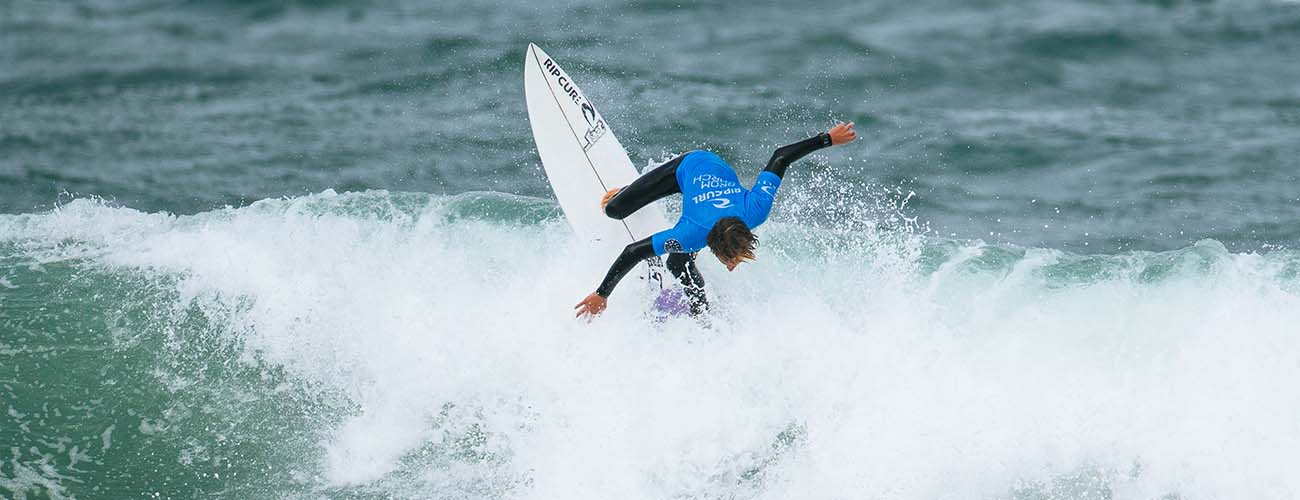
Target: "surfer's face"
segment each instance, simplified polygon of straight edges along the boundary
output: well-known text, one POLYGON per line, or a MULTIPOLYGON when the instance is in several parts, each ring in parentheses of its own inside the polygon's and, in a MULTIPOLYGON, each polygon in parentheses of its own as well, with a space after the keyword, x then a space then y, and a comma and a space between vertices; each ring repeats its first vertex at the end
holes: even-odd
POLYGON ((719 259, 727 269, 730 272, 734 270, 737 266, 745 261, 744 259, 740 259, 728 260, 719 257, 719 259))

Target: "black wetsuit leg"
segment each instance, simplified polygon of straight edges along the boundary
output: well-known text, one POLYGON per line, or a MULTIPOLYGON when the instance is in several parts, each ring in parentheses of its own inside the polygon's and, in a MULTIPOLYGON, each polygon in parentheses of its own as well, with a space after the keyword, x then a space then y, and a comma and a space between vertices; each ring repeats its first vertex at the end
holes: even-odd
POLYGON ((687 154, 683 154, 647 172, 619 191, 605 206, 606 215, 615 219, 624 219, 641 208, 654 201, 673 194, 680 193, 680 188, 676 179, 676 169, 687 154))
POLYGON ((687 297, 691 315, 696 316, 708 311, 708 304, 704 288, 705 283, 695 264, 696 253, 675 253, 668 256, 665 265, 682 284, 687 297))

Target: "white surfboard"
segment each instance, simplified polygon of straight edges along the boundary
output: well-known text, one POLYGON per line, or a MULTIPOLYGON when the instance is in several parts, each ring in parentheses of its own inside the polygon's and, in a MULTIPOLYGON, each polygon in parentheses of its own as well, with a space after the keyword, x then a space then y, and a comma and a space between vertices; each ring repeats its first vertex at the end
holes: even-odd
MULTIPOLYGON (((669 224, 658 202, 652 203, 623 220, 608 218, 600 208, 601 197, 609 190, 626 186, 639 176, 623 147, 601 115, 566 72, 538 46, 529 43, 524 70, 527 108, 534 139, 547 176, 565 215, 579 237, 592 241, 631 243, 667 228, 669 224)), ((658 284, 664 274, 658 259, 651 259, 650 278, 658 284)))

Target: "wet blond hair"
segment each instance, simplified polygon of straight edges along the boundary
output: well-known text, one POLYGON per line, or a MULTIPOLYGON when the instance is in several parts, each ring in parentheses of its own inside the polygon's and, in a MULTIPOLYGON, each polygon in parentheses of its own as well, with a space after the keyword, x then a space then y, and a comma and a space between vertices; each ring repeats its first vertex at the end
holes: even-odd
POLYGON ((737 217, 726 217, 717 221, 709 232, 706 238, 707 245, 715 255, 727 262, 741 262, 755 259, 754 252, 758 243, 758 239, 744 222, 737 217))

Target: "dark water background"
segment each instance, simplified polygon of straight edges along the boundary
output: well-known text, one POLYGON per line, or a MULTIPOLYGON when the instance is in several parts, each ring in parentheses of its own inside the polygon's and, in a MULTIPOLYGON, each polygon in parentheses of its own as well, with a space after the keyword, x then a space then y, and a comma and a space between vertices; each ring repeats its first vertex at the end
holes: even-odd
POLYGON ((863 141, 798 168, 809 176, 824 171, 855 188, 898 187, 918 193, 911 208, 939 234, 1092 252, 1126 249, 1172 249, 1211 237, 1238 251, 1300 242, 1295 216, 1300 197, 1300 4, 1280 1, 818 2, 795 7, 783 2, 239 2, 118 1, 70 3, 17 0, 0 5, 0 211, 18 214, 53 207, 62 193, 101 196, 131 208, 187 214, 272 197, 378 188, 443 194, 479 190, 550 197, 528 130, 520 80, 522 48, 535 41, 568 66, 608 116, 637 164, 699 146, 720 151, 739 168, 758 168, 773 148, 824 128, 835 118, 857 121, 863 141))

